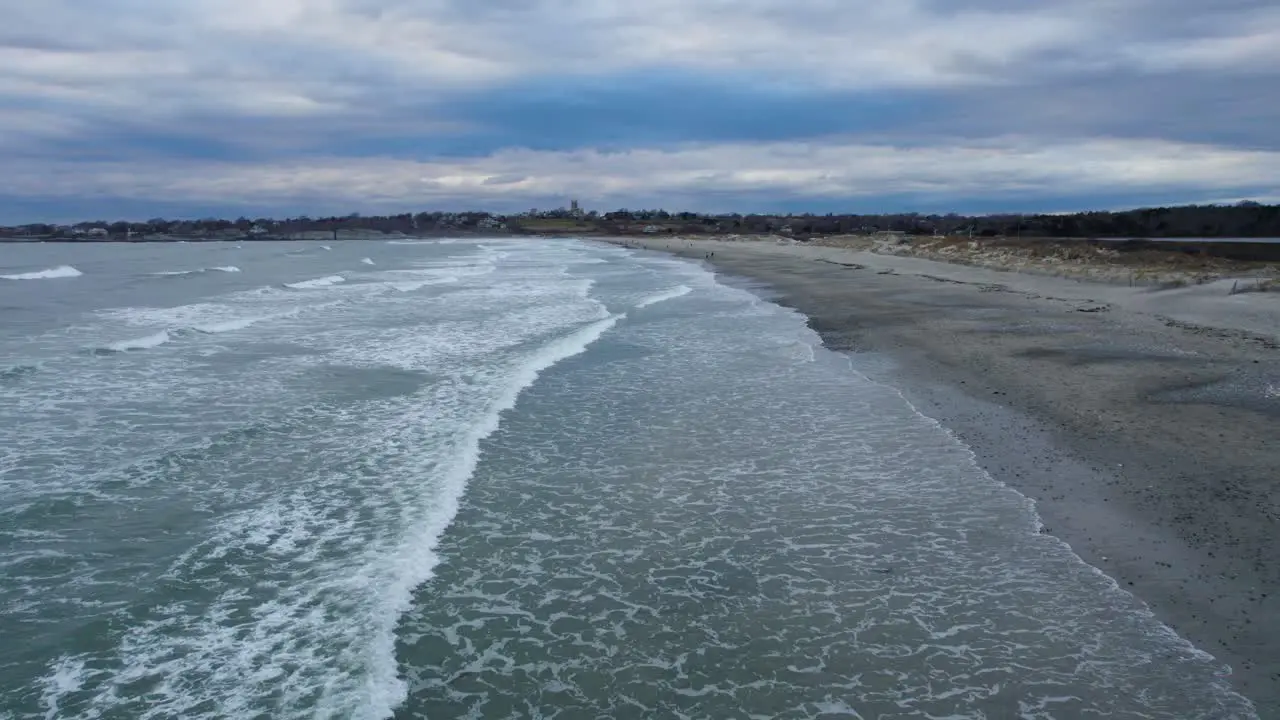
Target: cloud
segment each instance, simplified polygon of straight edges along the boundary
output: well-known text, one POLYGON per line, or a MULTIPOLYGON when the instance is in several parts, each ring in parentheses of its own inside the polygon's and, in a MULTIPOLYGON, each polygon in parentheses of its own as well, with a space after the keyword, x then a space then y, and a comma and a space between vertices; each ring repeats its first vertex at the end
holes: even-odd
POLYGON ((873 197, 877 182, 888 197, 930 198, 935 191, 994 197, 1032 187, 1045 197, 1110 188, 1195 191, 1210 197, 1276 182, 1249 163, 1279 150, 1280 8, 1269 0, 904 0, 890 3, 865 0, 299 0, 0 0, 0 165, 44 170, 6 174, 0 190, 11 198, 61 197, 68 206, 106 192, 159 203, 204 192, 231 203, 238 181, 272 198, 371 205, 428 196, 476 205, 599 186, 621 200, 629 193, 659 193, 658 180, 674 184, 664 196, 757 202, 754 192, 791 192, 798 201, 873 197), (1249 171, 1239 177, 1217 172, 1210 157, 1249 171), (937 162, 952 174, 936 179, 915 162, 937 162), (904 175, 873 177, 867 167, 888 167, 904 175), (1050 160, 1061 168, 1035 176, 1033 166, 1050 160), (519 180, 462 182, 470 176, 519 180), (686 166, 696 182, 670 169, 686 166))

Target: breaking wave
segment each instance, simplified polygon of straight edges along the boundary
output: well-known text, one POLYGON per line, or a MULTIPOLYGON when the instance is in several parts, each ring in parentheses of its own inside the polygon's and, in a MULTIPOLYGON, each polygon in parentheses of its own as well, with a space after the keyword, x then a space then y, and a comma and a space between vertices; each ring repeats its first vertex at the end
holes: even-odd
POLYGON ((245 329, 257 323, 291 315, 293 313, 283 313, 279 314, 254 317, 247 317, 207 323, 193 324, 190 329, 201 334, 217 334, 245 329))
MULTIPOLYGON (((107 355, 151 349, 184 337, 190 338, 196 335, 212 335, 246 329, 258 323, 295 315, 296 311, 271 315, 255 316, 205 322, 195 322, 188 325, 171 327, 145 336, 123 340, 92 349, 92 354, 107 355)), ((32 366, 20 366, 0 371, 0 381, 15 380, 37 369, 32 366)))
POLYGON ((221 267, 199 268, 199 269, 175 271, 163 271, 152 273, 152 275, 159 276, 182 276, 198 274, 202 274, 210 272, 237 273, 241 272, 241 269, 235 266, 219 266, 221 267))
POLYGON ((285 287, 293 289, 313 289, 330 286, 340 283, 345 282, 345 277, 338 275, 324 277, 293 283, 286 283, 285 287))
POLYGON ((168 329, 156 333, 140 337, 119 341, 94 350, 99 354, 110 354, 149 349, 154 348, 169 342, 172 338, 168 329))
POLYGON ((67 278, 81 276, 83 273, 71 266, 67 265, 63 265, 53 268, 33 272, 8 275, 0 275, 0 279, 11 280, 31 280, 46 279, 67 278))
POLYGON ((670 300, 689 294, 693 290, 684 284, 676 287, 641 300, 635 307, 639 309, 670 300))

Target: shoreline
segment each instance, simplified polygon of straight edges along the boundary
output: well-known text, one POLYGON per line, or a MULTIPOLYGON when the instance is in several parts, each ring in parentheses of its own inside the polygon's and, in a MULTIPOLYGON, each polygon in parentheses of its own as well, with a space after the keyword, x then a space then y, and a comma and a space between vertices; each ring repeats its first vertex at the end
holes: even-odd
POLYGON ((1280 531, 1280 338, 1280 298, 1233 298, 1217 288, 1197 287, 1159 292, 983 269, 846 248, 786 245, 757 241, 625 237, 608 242, 708 262, 717 272, 763 286, 770 300, 802 312, 829 349, 850 354, 856 370, 894 387, 922 413, 936 420, 972 450, 979 465, 991 476, 1033 500, 1045 530, 1143 601, 1163 623, 1233 668, 1232 683, 1266 719, 1280 716, 1280 623, 1280 565, 1273 548, 1280 531))

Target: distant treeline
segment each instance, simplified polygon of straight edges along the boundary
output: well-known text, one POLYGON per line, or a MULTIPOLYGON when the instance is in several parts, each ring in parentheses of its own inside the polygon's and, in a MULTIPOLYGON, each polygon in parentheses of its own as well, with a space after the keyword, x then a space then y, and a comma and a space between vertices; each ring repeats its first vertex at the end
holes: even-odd
MULTIPOLYGON (((983 216, 900 214, 804 216, 735 216, 727 223, 729 231, 752 232, 776 232, 785 228, 799 236, 891 231, 915 235, 944 235, 971 234, 988 237, 998 236, 1104 238, 1280 237, 1280 205, 1264 205, 1252 202, 1235 205, 1209 205, 1147 208, 1113 212, 1096 211, 1070 214, 998 215, 983 216)), ((725 219, 716 218, 718 226, 725 227, 725 219)))
POLYGON ((159 239, 165 237, 297 237, 314 232, 369 231, 415 235, 464 232, 493 234, 570 233, 588 234, 675 233, 685 234, 778 233, 797 237, 882 232, 898 232, 916 235, 951 235, 1103 238, 1280 237, 1280 206, 1244 202, 1233 205, 1199 205, 1067 214, 995 215, 856 214, 796 215, 670 213, 663 210, 620 210, 603 213, 561 209, 505 215, 482 212, 427 212, 377 216, 355 214, 328 217, 256 218, 180 220, 157 218, 144 222, 96 221, 68 225, 34 224, 0 228, 0 238, 109 239, 159 239))

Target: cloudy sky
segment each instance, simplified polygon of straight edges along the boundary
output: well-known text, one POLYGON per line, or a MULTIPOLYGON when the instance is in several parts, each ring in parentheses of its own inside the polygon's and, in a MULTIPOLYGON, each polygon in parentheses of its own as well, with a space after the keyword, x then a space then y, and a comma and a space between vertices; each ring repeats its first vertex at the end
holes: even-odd
POLYGON ((457 208, 505 210, 560 206, 573 196, 593 208, 648 207, 718 211, 952 211, 1055 210, 1280 198, 1280 4, 1271 0, 275 0, 0 0, 0 222, 115 217, 367 212, 457 208))

